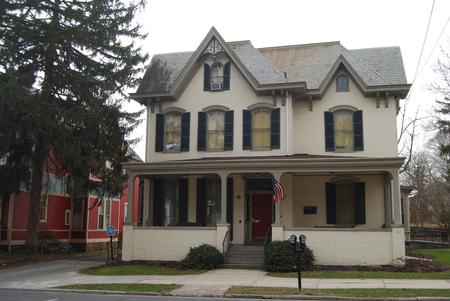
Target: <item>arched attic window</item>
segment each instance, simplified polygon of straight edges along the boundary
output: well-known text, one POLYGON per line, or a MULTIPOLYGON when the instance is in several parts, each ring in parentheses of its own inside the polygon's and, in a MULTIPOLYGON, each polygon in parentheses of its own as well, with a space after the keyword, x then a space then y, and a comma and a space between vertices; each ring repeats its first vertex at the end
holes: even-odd
POLYGON ((339 92, 348 92, 349 90, 349 79, 347 75, 345 74, 339 74, 336 78, 336 91, 339 92))

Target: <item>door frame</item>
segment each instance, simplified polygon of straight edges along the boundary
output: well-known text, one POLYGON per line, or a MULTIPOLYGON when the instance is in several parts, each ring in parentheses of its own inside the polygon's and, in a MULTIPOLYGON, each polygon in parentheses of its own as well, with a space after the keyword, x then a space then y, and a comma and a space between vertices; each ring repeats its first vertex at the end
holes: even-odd
MULTIPOLYGON (((244 208, 247 210, 245 214, 246 218, 247 216, 250 218, 246 219, 246 224, 244 228, 244 243, 249 243, 254 242, 252 238, 252 217, 253 195, 259 195, 261 194, 272 195, 272 191, 269 191, 266 190, 262 191, 251 191, 246 193, 247 196, 245 202, 244 208)), ((273 223, 274 219, 274 207, 272 203, 271 210, 271 224, 273 223)))

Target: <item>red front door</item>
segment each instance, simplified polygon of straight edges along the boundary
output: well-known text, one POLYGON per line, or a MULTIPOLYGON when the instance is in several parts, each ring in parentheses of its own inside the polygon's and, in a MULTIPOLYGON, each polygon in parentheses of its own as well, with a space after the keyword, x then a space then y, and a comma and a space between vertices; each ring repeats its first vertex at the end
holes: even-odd
POLYGON ((264 241, 266 233, 272 222, 272 194, 252 194, 252 221, 252 241, 264 241))

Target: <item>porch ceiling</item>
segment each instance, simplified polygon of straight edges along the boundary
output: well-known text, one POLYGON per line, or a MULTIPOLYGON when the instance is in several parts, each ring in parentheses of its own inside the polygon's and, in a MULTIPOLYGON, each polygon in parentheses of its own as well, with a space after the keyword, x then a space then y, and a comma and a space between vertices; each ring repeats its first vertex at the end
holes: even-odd
POLYGON ((306 155, 294 155, 290 156, 247 157, 211 158, 155 162, 128 162, 123 164, 130 174, 141 175, 174 174, 184 174, 251 173, 275 172, 280 173, 310 173, 339 172, 381 172, 398 170, 402 164, 405 158, 401 157, 374 158, 352 157, 322 156, 306 155))

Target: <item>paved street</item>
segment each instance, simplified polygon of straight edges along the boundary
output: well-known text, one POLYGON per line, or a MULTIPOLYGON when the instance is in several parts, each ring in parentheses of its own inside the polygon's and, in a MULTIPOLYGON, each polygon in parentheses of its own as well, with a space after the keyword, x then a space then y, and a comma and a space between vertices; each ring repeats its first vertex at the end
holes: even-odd
MULTIPOLYGON (((14 290, 4 290, 0 289, 0 301, 74 301, 118 301, 124 300, 129 301, 141 301, 145 300, 154 301, 194 301, 199 300, 198 298, 188 297, 157 296, 139 296, 106 294, 79 293, 61 292, 38 291, 14 290)), ((230 300, 230 298, 203 298, 200 300, 209 301, 217 301, 230 300)), ((238 301, 260 301, 260 299, 231 299, 238 301)))

